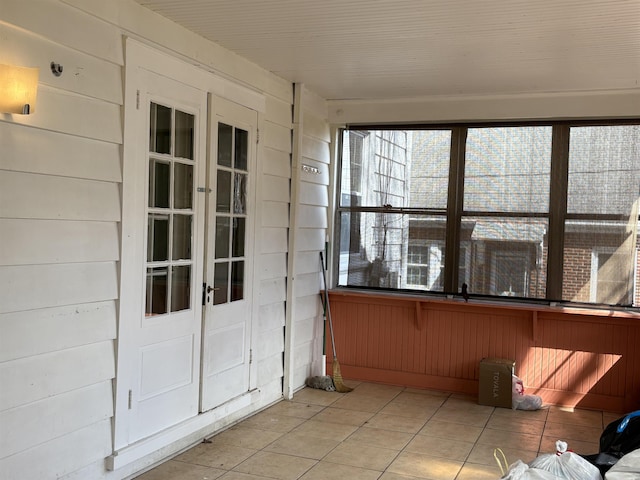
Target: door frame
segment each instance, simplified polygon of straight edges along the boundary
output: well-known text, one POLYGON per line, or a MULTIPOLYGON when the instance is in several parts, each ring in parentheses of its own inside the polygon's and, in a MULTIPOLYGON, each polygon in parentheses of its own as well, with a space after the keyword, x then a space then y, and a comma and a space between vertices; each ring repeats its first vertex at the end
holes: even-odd
MULTIPOLYGON (((125 465, 145 456, 152 451, 182 438, 193 428, 197 428, 200 422, 193 422, 192 428, 181 424, 173 434, 158 435, 158 441, 154 443, 153 436, 133 445, 129 440, 129 390, 135 376, 131 366, 135 355, 134 328, 132 324, 137 321, 142 312, 144 292, 141 280, 144 248, 144 235, 139 234, 144 225, 145 175, 140 174, 139 158, 140 150, 145 142, 138 137, 139 129, 127 127, 136 114, 141 80, 140 68, 163 76, 210 94, 214 94, 258 111, 258 132, 264 123, 266 100, 264 94, 232 82, 203 69, 166 54, 128 37, 126 43, 123 148, 120 284, 118 308, 118 334, 115 342, 117 355, 115 376, 113 454, 107 464, 112 469, 125 465)), ((262 169, 258 160, 256 196, 258 195, 262 169)), ((257 159, 263 158, 263 149, 260 143, 257 147, 257 159)), ((258 283, 253 273, 253 291, 257 291, 258 283)), ((257 308, 254 295, 252 310, 255 319, 257 308)), ((204 256, 196 260, 203 266, 204 256)), ((254 222, 259 216, 259 211, 255 212, 254 222)), ((255 372, 251 371, 251 378, 255 378, 255 372)), ((204 183, 195 187, 205 187, 204 183)), ((205 111, 204 122, 208 116, 205 111)))

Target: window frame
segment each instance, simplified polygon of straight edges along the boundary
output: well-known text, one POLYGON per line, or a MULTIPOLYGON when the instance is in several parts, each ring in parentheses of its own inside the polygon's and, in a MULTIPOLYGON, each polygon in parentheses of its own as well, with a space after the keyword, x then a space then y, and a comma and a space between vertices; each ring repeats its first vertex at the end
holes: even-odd
MULTIPOLYGON (((340 220, 343 213, 373 212, 433 215, 442 216, 446 221, 444 252, 444 290, 440 292, 408 289, 419 293, 451 296, 459 294, 459 284, 468 282, 470 247, 465 248, 467 267, 464 279, 459 279, 459 253, 462 249, 461 231, 463 218, 471 216, 493 216, 523 218, 541 218, 547 220, 548 236, 546 259, 546 293, 543 298, 517 297, 518 301, 530 303, 573 304, 578 302, 562 299, 565 222, 572 220, 587 220, 596 221, 621 220, 624 215, 600 214, 573 214, 567 212, 567 199, 568 191, 570 131, 572 127, 640 125, 640 118, 618 119, 521 121, 421 124, 356 124, 337 129, 337 154, 336 195, 334 239, 340 239, 340 220), (376 207, 359 207, 343 206, 340 201, 344 131, 376 131, 381 130, 451 130, 449 174, 446 209, 424 209, 376 207), (484 212, 468 211, 464 209, 464 177, 467 134, 470 128, 510 127, 520 127, 526 126, 548 126, 552 127, 551 146, 549 205, 547 213, 525 212, 484 212)), ((593 303, 589 305, 595 308, 602 307, 624 309, 636 309, 639 305, 613 305, 593 303)), ((498 300, 513 301, 511 297, 495 295, 478 295, 498 300)), ((333 265, 339 266, 340 249, 337 247, 333 265)), ((388 291, 401 291, 405 289, 392 288, 388 291)), ((353 288, 343 284, 345 288, 353 288)))

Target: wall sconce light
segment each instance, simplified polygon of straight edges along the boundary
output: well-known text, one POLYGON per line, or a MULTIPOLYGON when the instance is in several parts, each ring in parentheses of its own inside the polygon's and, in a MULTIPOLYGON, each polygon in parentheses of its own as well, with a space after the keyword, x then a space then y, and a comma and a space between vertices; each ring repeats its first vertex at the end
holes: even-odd
POLYGON ((0 113, 25 114, 29 114, 34 112, 35 108, 39 74, 39 68, 19 67, 0 64, 0 113))

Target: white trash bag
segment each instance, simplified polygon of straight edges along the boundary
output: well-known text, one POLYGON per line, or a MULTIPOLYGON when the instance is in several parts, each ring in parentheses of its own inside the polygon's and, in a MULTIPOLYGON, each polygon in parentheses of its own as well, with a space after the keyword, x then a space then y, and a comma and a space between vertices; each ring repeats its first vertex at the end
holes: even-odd
POLYGON ((501 480, 562 480, 561 478, 547 471, 531 467, 522 461, 518 460, 509 466, 505 456, 501 449, 494 449, 494 455, 502 474, 501 480), (500 454, 502 458, 498 458, 500 454))
POLYGON ((525 391, 523 383, 521 379, 514 374, 512 377, 512 408, 522 410, 537 410, 541 408, 542 404, 542 397, 535 395, 525 395, 525 391))
POLYGON ((530 467, 521 460, 517 460, 514 464, 511 465, 505 475, 500 480, 562 480, 564 477, 559 477, 545 470, 530 467))
POLYGON ((636 480, 640 479, 640 449, 636 449, 626 454, 614 465, 605 474, 605 480, 636 480))
POLYGON ((567 450, 568 444, 560 440, 556 441, 556 454, 542 454, 528 464, 529 466, 535 468, 547 471, 559 478, 565 480, 602 480, 599 469, 579 455, 567 450))

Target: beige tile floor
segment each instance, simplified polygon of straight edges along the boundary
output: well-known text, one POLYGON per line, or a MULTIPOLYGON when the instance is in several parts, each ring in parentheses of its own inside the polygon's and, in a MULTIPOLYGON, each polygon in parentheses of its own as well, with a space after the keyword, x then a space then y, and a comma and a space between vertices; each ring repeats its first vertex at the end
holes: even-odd
POLYGON ((550 407, 531 412, 477 405, 476 398, 440 392, 345 381, 355 389, 346 394, 306 388, 296 393, 292 401, 282 401, 222 432, 138 477, 138 480, 255 480, 268 479, 291 480, 417 480, 497 480, 501 475, 494 456, 494 449, 501 448, 509 463, 519 459, 528 462, 540 454, 554 452, 556 440, 563 439, 574 452, 587 454, 596 453, 602 428, 621 415, 604 412, 550 407))

